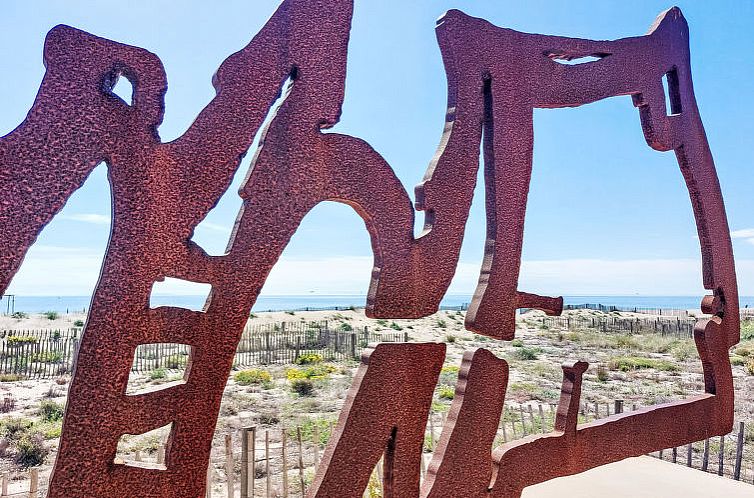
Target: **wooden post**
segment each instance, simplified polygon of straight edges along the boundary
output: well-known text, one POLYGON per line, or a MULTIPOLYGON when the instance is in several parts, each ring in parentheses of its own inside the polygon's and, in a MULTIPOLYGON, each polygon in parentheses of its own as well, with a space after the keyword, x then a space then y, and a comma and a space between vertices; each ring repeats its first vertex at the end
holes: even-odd
POLYGON ((745 427, 743 422, 739 422, 739 425, 737 437, 737 442, 735 462, 734 473, 734 480, 740 480, 742 458, 743 454, 744 432, 745 427))
POLYGON ((615 400, 614 403, 614 413, 617 414, 623 413, 623 400, 615 400))
POLYGON ((705 472, 707 472, 709 460, 709 451, 710 447, 709 442, 709 438, 707 438, 704 442, 704 446, 702 460, 702 465, 701 470, 705 472))
POLYGON ((501 423, 502 430, 504 442, 506 443, 508 442, 508 438, 506 429, 506 425, 504 419, 503 419, 501 423))
POLYGON ((692 467, 692 460, 693 452, 692 443, 687 444, 687 465, 688 467, 692 467))
POLYGON ((298 455, 299 477, 301 493, 302 496, 305 496, 305 482, 304 475, 303 452, 303 447, 302 443, 301 430, 300 426, 297 426, 297 433, 298 455))
POLYGON ((673 447, 675 448, 672 448, 672 461, 673 463, 677 463, 677 455, 678 451, 677 447, 673 447))
POLYGON ((430 410, 429 417, 430 441, 430 446, 433 452, 434 452, 435 448, 434 439, 434 427, 433 418, 433 414, 430 410))
POLYGON ((4 496, 2 497, 8 496, 8 479, 6 475, 3 475, 1 479, 0 486, 0 496, 4 496))
POLYGON ((270 464, 269 437, 269 430, 265 430, 265 468, 266 490, 266 498, 271 498, 271 487, 270 464))
POLYGON ((720 436, 719 452, 718 457, 718 476, 722 476, 724 472, 724 446, 725 436, 720 436))
POLYGON ((210 461, 207 470, 206 483, 206 487, 205 498, 212 498, 213 475, 213 470, 211 460, 210 461))
POLYGON ((314 456, 314 469, 316 474, 319 464, 319 454, 320 436, 318 427, 315 420, 315 423, 313 429, 314 456))
POLYGON ((546 430, 546 425, 544 411, 541 402, 538 406, 539 415, 541 426, 541 431, 544 435, 547 431, 546 430))
POLYGON ((165 454, 165 449, 164 445, 160 445, 158 448, 156 459, 157 459, 156 464, 160 465, 164 464, 165 454))
POLYGON ((39 468, 31 468, 30 473, 29 497, 30 498, 38 498, 38 492, 39 468))
POLYGON ((134 459, 136 462, 140 462, 142 461, 141 456, 141 454, 139 450, 136 450, 134 453, 134 459))
POLYGON ((536 432, 534 415, 533 414, 533 408, 531 404, 529 404, 528 407, 528 412, 531 425, 531 430, 532 434, 536 432))
POLYGON ((242 462, 241 469, 241 481, 240 485, 241 491, 241 498, 254 498, 255 455, 255 427, 248 427, 241 430, 242 437, 241 446, 242 455, 241 458, 242 462))
POLYGON ((284 427, 281 434, 281 442, 282 472, 282 488, 283 498, 288 498, 288 490, 289 486, 288 482, 288 478, 287 453, 287 433, 284 427))
POLYGON ((527 436, 527 433, 525 425, 525 420, 523 407, 520 403, 519 407, 521 423, 522 423, 522 430, 523 436, 527 436))
POLYGON ((225 445, 226 467, 226 471, 227 493, 228 498, 234 498, 234 467, 233 463, 232 442, 232 438, 231 434, 225 434, 225 445))

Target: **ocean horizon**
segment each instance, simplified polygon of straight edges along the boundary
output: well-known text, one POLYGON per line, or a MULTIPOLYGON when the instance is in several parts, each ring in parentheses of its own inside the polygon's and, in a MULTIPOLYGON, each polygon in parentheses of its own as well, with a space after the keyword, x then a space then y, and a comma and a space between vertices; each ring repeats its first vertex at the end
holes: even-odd
MULTIPOLYGON (((252 308, 256 312, 312 309, 342 307, 364 307, 366 300, 366 295, 310 295, 276 295, 260 296, 252 308)), ((564 303, 573 305, 589 303, 625 307, 674 309, 699 309, 701 296, 595 295, 564 295, 564 303)), ((90 306, 91 296, 37 296, 5 295, 0 302, 0 313, 11 313, 15 311, 30 313, 41 313, 47 311, 55 311, 59 313, 77 313, 86 312, 90 306)), ((153 295, 150 302, 152 306, 178 306, 195 310, 201 310, 207 296, 195 295, 153 295)), ((468 305, 472 295, 455 295, 449 294, 444 297, 441 303, 442 307, 456 307, 468 305)), ((754 308, 754 296, 739 296, 740 307, 754 308)))

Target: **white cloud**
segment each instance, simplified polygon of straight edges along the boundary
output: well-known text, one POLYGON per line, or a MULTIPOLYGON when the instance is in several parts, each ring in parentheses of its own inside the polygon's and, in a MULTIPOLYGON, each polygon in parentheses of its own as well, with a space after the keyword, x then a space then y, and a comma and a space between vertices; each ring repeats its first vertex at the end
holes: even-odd
POLYGON ((202 230, 202 229, 230 234, 231 228, 226 226, 214 223, 203 221, 195 228, 198 230, 202 230))
POLYGON ((748 228, 736 230, 731 232, 731 239, 742 239, 749 244, 754 245, 754 228, 748 228))
POLYGON ((733 239, 742 238, 754 238, 754 228, 748 228, 746 229, 742 229, 736 230, 731 232, 731 236, 733 239))
MULTIPOLYGON (((524 291, 548 295, 696 295, 704 292, 701 285, 701 263, 695 259, 648 259, 638 260, 567 259, 526 261, 522 264, 519 288, 524 291)), ((22 295, 89 295, 97 282, 103 256, 85 248, 34 246, 29 253, 7 292, 22 295)), ((368 287, 372 266, 372 257, 334 257, 314 259, 291 258, 283 256, 271 272, 263 291, 265 295, 320 294, 364 294, 368 287)), ((479 263, 461 262, 448 292, 452 294, 472 294, 478 279, 479 263)), ((754 259, 738 259, 737 264, 740 295, 754 295, 754 259)), ((158 292, 179 295, 198 294, 196 286, 182 281, 171 281, 167 286, 160 288, 158 292)))
POLYGON ((65 219, 87 223, 101 225, 110 225, 111 219, 109 215, 96 214, 92 213, 80 213, 78 214, 65 215, 64 218, 65 219))

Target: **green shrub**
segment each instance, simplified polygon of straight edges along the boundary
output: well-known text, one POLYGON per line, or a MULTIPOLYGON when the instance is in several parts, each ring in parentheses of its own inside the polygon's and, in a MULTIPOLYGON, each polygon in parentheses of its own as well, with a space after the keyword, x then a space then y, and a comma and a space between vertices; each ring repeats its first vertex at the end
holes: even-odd
POLYGON ((609 376, 608 369, 601 365, 597 367, 597 377, 600 382, 606 382, 609 380, 609 376))
POLYGON ((296 364, 300 365, 317 364, 322 362, 323 358, 320 354, 314 353, 303 353, 298 356, 295 361, 296 364))
POLYGON ((445 341, 448 343, 455 343, 457 339, 457 337, 451 334, 449 334, 445 336, 445 341))
POLYGON ((167 377, 167 373, 165 368, 158 368, 156 369, 151 371, 149 375, 151 381, 164 379, 167 377))
POLYGON ((633 370, 648 369, 653 369, 662 371, 673 372, 679 370, 679 367, 671 362, 666 360, 637 357, 617 357, 611 359, 608 365, 611 370, 617 370, 625 372, 633 370))
POLYGON ((60 363, 62 360, 62 353, 57 351, 46 351, 44 352, 37 353, 31 356, 31 361, 41 363, 60 363))
POLYGON ((390 328, 398 331, 402 330, 402 327, 395 322, 391 322, 390 327, 390 328))
MULTIPOLYGON (((329 442, 331 431, 331 420, 326 418, 316 417, 318 418, 307 418, 298 426, 301 432, 302 440, 317 443, 321 446, 325 446, 329 442), (318 439, 318 441, 315 440, 315 432, 318 439)), ((288 435, 294 440, 297 436, 297 432, 296 428, 290 428, 288 431, 288 435)))
POLYGON ((338 328, 342 331, 349 332, 353 330, 353 327, 349 324, 344 322, 340 324, 338 328))
POLYGON ((538 356, 539 350, 535 348, 525 347, 521 347, 515 349, 515 355, 518 359, 528 361, 533 360, 537 360, 538 356))
POLYGON ((23 379, 23 378, 20 374, 16 374, 6 373, 4 374, 0 374, 0 382, 13 382, 18 381, 23 379))
POLYGON ((291 390, 296 393, 300 396, 309 396, 313 394, 314 390, 314 385, 311 379, 305 378, 295 378, 290 381, 291 386, 291 390))
POLYGON ((272 377, 270 373, 261 369, 254 368, 245 370, 237 372, 234 376, 234 381, 241 385, 262 384, 266 384, 272 382, 272 377))
POLYGON ((286 378, 290 381, 298 379, 314 379, 314 380, 326 378, 329 374, 336 372, 337 368, 331 365, 323 364, 315 364, 302 369, 296 368, 291 368, 286 370, 286 378))
POLYGON ((257 315, 255 313, 251 312, 249 314, 249 318, 252 319, 257 318, 257 315))
POLYGON ((749 375, 754 375, 754 358, 753 360, 749 360, 746 364, 746 369, 749 375))
POLYGON ((39 342, 38 338, 34 336, 22 336, 12 335, 7 337, 7 342, 8 346, 14 346, 26 344, 35 344, 39 342))
POLYGON ((515 340, 511 341, 511 346, 514 347, 524 347, 524 342, 520 339, 513 339, 515 340))
POLYGON ((44 440, 56 439, 61 436, 62 428, 62 421, 55 422, 42 422, 34 425, 34 430, 43 436, 44 440))
POLYGON ((64 407, 63 405, 52 400, 43 400, 40 404, 39 408, 38 413, 43 422, 54 422, 58 421, 62 419, 64 414, 64 407))
POLYGON ((734 353, 740 356, 745 357, 750 357, 754 356, 754 345, 750 344, 744 344, 737 347, 734 351, 734 353))
POLYGON ((59 318, 59 313, 56 311, 47 311, 41 314, 49 320, 55 320, 59 318))
POLYGON ((176 370, 185 369, 188 361, 188 356, 181 354, 175 354, 168 356, 165 360, 165 364, 166 368, 176 370))
POLYGON ((438 397, 441 399, 453 400, 455 393, 455 388, 451 386, 447 385, 442 385, 438 387, 438 397))
POLYGON ((11 317, 15 319, 24 319, 28 318, 29 315, 27 313, 20 311, 18 311, 11 314, 11 317))
POLYGON ((672 356, 678 361, 682 362, 690 358, 697 356, 697 351, 695 346, 689 342, 681 342, 672 347, 671 352, 672 356))
POLYGON ((734 366, 743 366, 747 363, 747 359, 744 357, 736 355, 734 355, 730 357, 731 365, 734 366))
POLYGON ((84 321, 80 319, 78 319, 73 322, 74 327, 79 327, 79 328, 84 326, 84 321))
POLYGON ((754 340, 754 320, 750 319, 741 321, 740 337, 742 341, 754 340))
POLYGON ((38 466, 44 463, 45 458, 50 451, 45 445, 43 436, 38 433, 26 433, 16 442, 16 455, 15 460, 17 464, 23 467, 31 467, 38 466))
POLYGON ((295 315, 295 311, 289 310, 284 312, 287 314, 293 316, 295 315))
POLYGON ((445 320, 439 319, 436 322, 436 326, 439 328, 446 328, 447 326, 447 324, 445 320))
POLYGON ((21 417, 10 417, 0 421, 0 437, 7 439, 12 442, 18 440, 26 431, 32 427, 34 421, 21 417))

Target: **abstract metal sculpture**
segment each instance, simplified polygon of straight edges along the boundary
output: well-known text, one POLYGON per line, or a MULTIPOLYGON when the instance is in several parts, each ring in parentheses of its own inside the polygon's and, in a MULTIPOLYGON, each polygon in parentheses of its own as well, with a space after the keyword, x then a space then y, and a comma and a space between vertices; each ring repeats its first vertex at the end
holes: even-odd
POLYGON ((483 349, 465 355, 455 399, 425 483, 420 491, 418 462, 424 425, 445 349, 439 344, 381 345, 365 357, 310 492, 311 496, 360 496, 379 457, 384 452, 388 496, 517 496, 528 485, 629 457, 727 432, 732 426, 733 388, 727 348, 739 341, 738 299, 730 238, 720 189, 693 93, 686 22, 677 8, 664 12, 646 36, 610 41, 594 41, 518 33, 451 10, 439 22, 437 32, 448 78, 448 114, 439 150, 416 194, 418 209, 425 211, 425 231, 413 237, 414 211, 409 197, 387 162, 362 139, 320 131, 339 122, 353 0, 286 0, 250 44, 223 62, 213 80, 217 94, 182 137, 162 144, 156 131, 162 118, 166 78, 159 59, 147 51, 105 40, 63 25, 50 30, 45 45, 46 74, 27 120, 0 141, 0 289, 5 289, 37 236, 98 163, 106 161, 113 194, 113 224, 109 245, 83 337, 68 402, 60 448, 49 492, 49 497, 200 497, 220 402, 240 334, 265 279, 306 213, 323 200, 350 204, 363 219, 372 238, 374 265, 366 312, 375 317, 422 317, 436 311, 454 273, 475 184, 480 145, 484 154, 488 233, 482 276, 467 317, 467 328, 501 340, 514 338, 516 308, 532 307, 559 314, 563 300, 517 291, 524 218, 532 163, 533 108, 577 106, 615 95, 632 95, 649 146, 662 151, 674 150, 690 194, 701 243, 704 286, 712 292, 701 305, 713 317, 700 321, 694 333, 705 375, 705 393, 683 401, 576 426, 576 414, 585 362, 566 366, 555 432, 491 449, 507 388, 508 364, 483 349), (191 240, 194 229, 220 199, 257 133, 263 134, 258 153, 240 194, 244 201, 226 255, 209 256, 191 240), (192 357, 183 380, 153 392, 126 394, 129 371, 137 345, 165 342, 190 344, 192 357), (124 434, 138 434, 172 423, 163 467, 114 463, 118 439, 124 434), (203 311, 148 306, 152 284, 169 276, 213 285, 203 311), (135 89, 131 106, 111 92, 119 76, 128 78, 135 89), (555 61, 586 56, 600 60, 571 66, 555 61), (671 109, 666 109, 662 78, 669 81, 671 109), (259 129, 269 111, 275 114, 266 130, 259 129))

